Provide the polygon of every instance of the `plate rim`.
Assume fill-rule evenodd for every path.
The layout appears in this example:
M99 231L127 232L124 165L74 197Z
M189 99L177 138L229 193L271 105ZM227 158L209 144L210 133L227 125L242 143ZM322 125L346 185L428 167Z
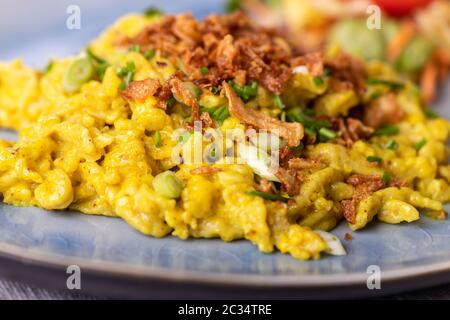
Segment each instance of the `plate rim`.
M218 285L228 287L267 288L281 289L304 288L348 287L366 285L369 274L365 273L336 274L320 275L313 274L297 275L267 275L216 273L208 273L197 271L175 271L159 267L130 265L123 262L115 262L96 259L92 259L39 252L39 250L27 248L2 242L0 246L0 257L44 267L57 268L66 268L70 265L78 265L83 272L105 276L123 277L136 279L164 281L174 283L181 283L203 285ZM406 267L399 269L384 271L382 277L382 283L405 281L409 279L444 274L450 274L450 260L426 265Z

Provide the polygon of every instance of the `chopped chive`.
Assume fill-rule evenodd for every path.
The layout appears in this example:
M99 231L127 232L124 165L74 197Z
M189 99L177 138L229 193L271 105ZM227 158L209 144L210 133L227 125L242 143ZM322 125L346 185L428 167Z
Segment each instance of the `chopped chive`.
M174 106L176 102L176 100L173 96L167 100L167 107L169 107L169 108Z
M126 68L127 66L128 71L134 72L136 68L135 65L135 64L132 60L131 62L127 62Z
M297 154L303 150L304 149L304 145L303 142L300 142L298 146L292 147L290 147L290 150Z
M256 81L252 81L250 85L246 85L242 87L237 84L234 80L230 80L229 83L230 84L237 95L246 102L247 102L253 98L256 97L258 86L258 82Z
M274 201L288 202L289 198L284 197L278 194L273 194L257 191L250 191L245 193L248 195L253 196L257 196L267 200Z
M373 133L373 136L386 136L395 135L399 133L399 129L397 126L393 125L384 125Z
M155 7L150 7L144 11L144 15L147 17L153 17L163 15L163 11Z
M212 118L220 123L221 123L227 119L230 115L229 111L227 106L223 106L221 107L215 108L211 108L201 107L200 111L209 113Z
M139 53L141 50L140 45L136 44L131 46L130 46L128 50L130 52L135 52Z
M323 85L324 81L322 78L323 77L317 76L316 75L313 79L314 82L316 86L320 86Z
M310 116L306 114L306 110L304 111L300 108L295 108L289 110L286 115L287 120L291 122L297 122L301 123L304 127L305 132L309 135L315 135L317 131L318 131L322 128L331 128L331 122L324 120L317 120Z
M371 100L375 100L381 97L382 95L382 93L380 92L375 92L371 94L369 98Z
M313 129L309 127L304 127L304 130L306 134L310 136L314 136L316 135L316 131Z
M277 107L283 110L284 108L285 110L285 105L280 95L275 95L275 103Z
M427 109L426 111L425 109L425 114L428 119L434 119L439 118L439 115L435 112L429 109Z
M122 91L124 91L127 87L126 83L124 82L122 82L119 86L119 90Z
M99 57L95 54L93 52L91 48L87 48L86 50L86 54L88 58L92 60L95 70L95 72L99 79L102 80L106 70L110 65L107 61Z
M201 74L205 75L209 73L209 68L205 66L201 67L200 70Z
M221 89L219 87L215 86L211 88L211 91L214 95L218 95L220 93Z
M329 68L324 68L323 72L323 76L327 77L331 75L331 69Z
M159 131L156 131L155 134L155 144L156 148L160 148L162 145L162 140L161 135Z
M241 5L242 0L227 0L226 4L225 5L225 12L230 13L236 11L240 9L242 4Z
M54 61L52 60L50 60L46 66L43 71L45 75L46 74L49 73L52 69L54 65Z
M382 176L382 179L385 184L385 185L389 185L391 181L391 175L387 172L385 171Z
M133 76L134 75L133 72L128 72L124 79L123 83L126 89L127 86L128 88L128 85L132 82Z
M155 55L155 51L151 49L149 49L145 51L144 56L147 60L148 60L152 59Z
M369 84L374 85L383 85L388 87L392 90L396 91L404 88L404 84L400 82L390 80L378 79L370 79L366 82Z
M415 144L415 149L418 151L420 151L421 148L424 147L427 142L427 140L423 138L423 139L419 141L419 142Z
M126 88L131 82L133 78L135 69L136 69L134 62L130 61L132 62L127 62L126 66L122 68L118 68L116 72L118 76L123 78L123 81L119 87L121 91L125 90Z
M107 61L99 57L95 54L94 53L91 48L87 48L86 51L87 56L91 59L94 60L99 63L107 63Z
M177 142L178 142L182 144L186 143L189 139L190 135L190 132L184 132L183 134L177 137Z
M311 108L309 109L307 109L309 108L305 109L304 108L303 113L308 116L313 117L315 116L315 110Z
M331 129L324 127L323 127L319 129L319 137L325 140L331 140L336 138L337 137L337 133Z
M381 158L377 156L369 156L365 159L367 159L367 161L372 163L375 162L379 164L382 162L382 158Z
M394 150L398 148L398 144L394 139L390 140L386 143L385 148L390 150Z

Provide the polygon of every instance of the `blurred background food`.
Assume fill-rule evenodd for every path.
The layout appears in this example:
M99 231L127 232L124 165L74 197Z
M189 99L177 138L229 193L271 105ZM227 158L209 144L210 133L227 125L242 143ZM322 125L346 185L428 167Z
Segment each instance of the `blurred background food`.
M242 10L258 21L261 25L277 29L289 38L300 52L310 52L329 46L338 46L353 55L365 60L378 60L388 62L406 77L415 80L420 86L427 101L430 102L436 97L437 85L447 77L450 65L450 1L446 0L229 0L227 11ZM377 5L382 9L381 22L381 29L368 29L367 19L373 12L368 9L372 5Z

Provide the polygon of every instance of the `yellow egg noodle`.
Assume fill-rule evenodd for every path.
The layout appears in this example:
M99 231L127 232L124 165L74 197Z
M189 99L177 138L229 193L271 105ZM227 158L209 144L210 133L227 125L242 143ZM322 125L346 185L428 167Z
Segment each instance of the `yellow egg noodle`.
M156 96L149 96L143 101L129 101L122 96L124 78L117 70L133 63L132 81L157 79L163 84L180 68L158 52L151 56L139 50L128 50L116 45L118 34L134 37L149 24L155 23L155 18L134 14L122 18L89 45L90 50L107 62L102 78L92 78L72 93L62 86L67 69L81 56L53 60L48 72L35 71L18 60L0 64L0 126L18 131L20 137L18 142L0 141L0 192L5 203L17 206L35 206L51 210L73 210L88 214L119 217L144 234L156 237L171 235L181 238L220 238L225 241L246 238L266 253L278 250L300 259L317 259L324 252L343 254L343 250L331 250L329 235L315 230L330 231L343 219L342 201L352 199L356 187L347 181L351 175L378 176L402 181L401 186L385 186L368 194L357 203L355 221L348 224L352 230L359 230L375 219L392 224L416 221L420 216L418 209L431 215L443 216L442 204L450 200L450 167L447 160L447 142L450 126L448 121L426 112L420 94L414 85L400 78L386 65L376 62L364 65L369 78L388 79L403 83L393 93L405 116L389 134L374 134L368 139L361 139L348 146L336 143L333 135L314 143L306 143L301 153L302 158L320 159L321 165L309 167L304 173L298 192L294 196L278 188L268 198L252 192L257 186L255 169L252 165L217 163L205 165L218 169L206 174L198 174L195 170L206 164L174 164L171 151L180 143L172 135L183 124L182 103L178 100L172 108L159 108ZM330 92L327 80L319 80L299 67L281 97L286 109L280 108L280 98L259 85L256 97L245 106L282 120L298 99L308 100L318 116L343 117L376 90L390 90L381 83L372 84L361 99L353 90ZM181 184L178 197L166 196L174 189L169 185L167 192L155 189L155 177L169 170ZM215 95L203 88L198 100L201 107L212 108L229 103L225 94ZM229 116L218 124L218 129L245 128L245 123L233 116ZM332 55L336 48L330 48L325 54ZM195 138L188 135L186 143Z

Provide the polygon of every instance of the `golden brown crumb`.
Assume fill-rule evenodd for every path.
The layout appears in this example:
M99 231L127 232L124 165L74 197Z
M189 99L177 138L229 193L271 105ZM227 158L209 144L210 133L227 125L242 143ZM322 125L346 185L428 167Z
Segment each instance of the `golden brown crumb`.
M163 17L160 21L149 26L134 38L123 38L117 44L121 46L130 46L134 44L139 44L143 50L151 49L157 51L171 59L182 63L184 72L190 80L206 87L219 85L225 80L235 79L243 84L250 80L255 80L272 92L281 93L284 84L292 74L289 61L292 53L288 44L272 30L260 27L255 24L245 15L241 11L228 15L210 15L202 21L197 20L190 14ZM208 72L204 73L199 70L203 67L208 67Z
M190 173L194 175L208 175L216 173L221 171L221 169L216 167L207 166L203 166L191 170Z
M344 240L349 241L353 240L353 236L349 233L345 233L344 238Z
M125 99L129 101L144 101L149 97L155 95L161 86L159 80L149 78L144 80L131 82L126 89L121 92L121 96Z
M237 118L244 123L259 129L264 129L269 131L276 130L280 136L286 139L288 146L298 146L304 134L303 127L300 123L290 123L284 122L263 113L250 108L246 108L243 102L236 94L232 88L228 83L224 82L223 85L227 97L229 101L229 110L231 115Z
M384 95L379 98L372 101L365 109L364 119L364 123L368 126L373 128L377 128L384 124L393 124L397 123L403 119L405 115L405 113L400 106L398 102L395 94L390 93L385 95Z

